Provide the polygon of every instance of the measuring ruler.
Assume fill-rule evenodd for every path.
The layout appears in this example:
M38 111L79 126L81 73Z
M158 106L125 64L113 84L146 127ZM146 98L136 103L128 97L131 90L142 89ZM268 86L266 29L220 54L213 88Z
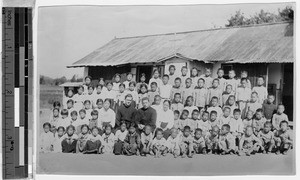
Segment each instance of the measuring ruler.
M29 145L30 131L29 125L32 127L32 122L30 123L29 118L31 118L32 112L32 101L28 101L32 98L32 78L33 66L32 62L33 58L32 53L32 17L30 8L2 8L2 48L2 70L3 74L2 83L2 103L3 113L2 127L3 160L3 178L8 179L25 178L29 177L27 172L32 172L28 166L32 155L32 151L28 151Z

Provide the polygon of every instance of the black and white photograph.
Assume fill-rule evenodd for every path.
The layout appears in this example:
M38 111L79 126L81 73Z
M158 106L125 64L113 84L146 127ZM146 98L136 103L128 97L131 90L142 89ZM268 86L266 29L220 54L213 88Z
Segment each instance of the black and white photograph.
M199 176L268 175L296 175L295 116L295 45L296 27L294 23L296 11L296 3L247 3L227 4L152 5L87 5L38 7L37 42L38 99L38 115L36 131L36 170L37 174L68 175Z

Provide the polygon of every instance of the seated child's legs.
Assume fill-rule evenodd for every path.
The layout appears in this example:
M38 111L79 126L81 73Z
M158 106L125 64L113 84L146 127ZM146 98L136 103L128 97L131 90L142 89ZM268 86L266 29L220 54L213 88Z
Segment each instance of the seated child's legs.
M180 151L182 155L186 155L188 150L188 145L185 143L181 143L180 146Z
M114 153L115 155L119 155L122 154L123 144L123 142L119 141L120 142L116 142L114 145Z

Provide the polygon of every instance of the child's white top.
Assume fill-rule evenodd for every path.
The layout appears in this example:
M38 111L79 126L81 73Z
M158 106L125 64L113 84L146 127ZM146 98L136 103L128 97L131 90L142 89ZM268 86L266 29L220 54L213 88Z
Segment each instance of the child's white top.
M77 128L77 127L82 125L80 120L78 117L75 121L71 119L70 124L71 126L72 124L75 128L76 130Z
M244 131L244 125L242 119L238 118L240 119L237 120L233 118L231 118L229 122L230 128L230 132L237 133L243 133Z
M127 133L128 135L128 131L126 129L123 133L121 130L117 130L115 136L115 138L118 142L118 139L120 141L124 141L124 138L125 140Z
M57 128L61 126L65 128L65 129L71 124L70 120L71 121L69 117L65 118L62 118L62 117L58 120L57 127Z
M131 94L133 98L133 102L134 100L137 104L138 103L138 99L139 100L137 91L133 90L134 91L129 90L126 90L125 92L126 96L127 94Z
M238 87L236 91L236 101L249 101L251 97L251 89L246 87L245 88L241 87Z
M115 135L112 133L111 133L108 135L104 133L103 132L102 138L104 143L109 144L114 144L114 143L116 139L115 140Z
M62 145L61 144L64 139L63 140L63 136L59 137L57 133L56 133L54 137L53 146L53 152L58 153L58 152L62 152Z
M105 99L109 98L107 99L114 99L112 100L116 101L117 93L116 91L112 90L107 90L104 94Z
M262 104L257 102L249 102L247 105L247 110L249 111L250 110L255 113L257 109L258 109L262 108Z
M54 139L54 135L53 133L49 131L50 132L44 133L46 132L41 133L40 138L40 151L43 152L50 152L50 149Z
M169 99L171 94L172 86L169 84L165 84L167 85L162 84L160 87L160 94L161 98L165 99Z
M82 109L83 107L84 95L83 94L79 95L78 93L73 96L74 98L74 102L75 100L74 104L74 108L78 110L78 109Z
M155 146L167 146L167 142L165 138L163 136L160 140L156 138L153 139L152 143L152 147Z
M97 107L97 103L96 105L98 99L102 99L104 103L105 98L106 98L104 93L102 91L99 95L96 91L94 94L93 102L93 106L96 107Z
M234 92L235 92L238 86L239 82L237 79L233 78L234 79L227 79L226 82L226 86L230 84L231 86L232 84L232 88Z
M263 86L257 86L253 87L252 91L255 92L259 93L258 94L258 102L262 104L263 104L264 100L267 99L268 93L267 88Z
M210 76L206 77L208 76L205 76L205 74L203 74L199 77L205 80L205 85L203 85L207 88L211 87L212 85L213 78Z
M113 110L109 108L108 110L105 110L105 108L101 108L99 111L98 118L98 125L102 125L102 123L107 122L108 122L112 125L113 129L115 125L115 120L116 116L114 111Z
M211 112L212 111L216 111L217 113L217 119L219 119L223 114L222 108L218 106L213 107L213 106L209 107L207 110L210 114Z
M162 103L158 105L155 104L151 105L152 108L156 110L157 114L159 111L162 111L163 107Z
M199 109L195 106L185 106L184 108L186 111L187 109L189 113L188 118L191 118L192 116L192 114L193 110L197 110Z
M180 136L178 133L177 136L174 138L170 135L167 140L167 144L168 148L172 151L173 150L179 149L177 150L181 149L179 147L179 145L181 141Z
M280 114L276 113L275 113L272 118L272 120L273 128L278 130L279 128L280 122L285 120L285 121L289 122L288 117L285 113Z
M162 108L162 110L158 111L157 112L156 127L159 127L163 129L171 129L173 127L174 123L174 115L173 111L169 109L166 111L165 112Z
M152 77L149 81L148 88L151 89L151 84L152 82L156 82L157 84L158 89L160 89L160 88L163 83L161 79L160 78L156 78L156 79Z
M228 117L224 117L223 115L219 118L218 125L220 129L222 126L222 125L227 124L229 124L229 122L231 118L230 114Z
M115 82L113 84L112 90L117 91L115 92L119 92L119 85L122 83L118 82L119 83Z
M200 128L202 131L204 136L207 135L207 132L208 134L210 129L211 131L211 126L208 120L204 122L202 119L198 121L197 122L197 128Z
M81 119L80 117L76 120L78 120L79 125L85 125L83 124L89 125L89 119L85 117L86 118Z
M63 96L63 108L66 109L67 109L67 101L71 99L74 101L74 94L71 98L67 96Z

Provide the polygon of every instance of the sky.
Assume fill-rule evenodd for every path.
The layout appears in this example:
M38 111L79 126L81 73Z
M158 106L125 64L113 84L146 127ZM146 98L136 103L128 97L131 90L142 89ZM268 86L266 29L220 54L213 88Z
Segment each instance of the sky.
M67 68L65 67L79 60L116 37L126 37L144 35L179 32L224 27L228 20L236 11L240 10L247 16L253 15L262 9L268 12L274 13L278 13L278 8L282 9L293 4L288 3L275 4L242 4L220 5L198 5L176 6L71 6L43 7L39 8L38 17L38 51L39 71L41 75L45 75L54 78L65 76L70 79L74 74L83 77L83 68Z

